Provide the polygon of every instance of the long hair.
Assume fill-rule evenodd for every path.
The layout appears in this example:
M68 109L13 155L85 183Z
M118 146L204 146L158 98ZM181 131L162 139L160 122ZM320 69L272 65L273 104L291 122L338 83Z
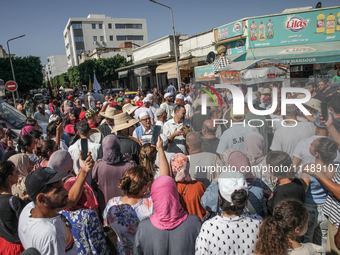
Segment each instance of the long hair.
M155 147L152 147L150 143L143 145L140 150L140 165L146 167L146 168L151 175L154 176L154 171L153 167L156 159L157 151Z
M291 199L286 199L277 204L274 209L273 217L269 217L264 220L260 228L259 233L259 238L256 244L255 254L262 255L285 255L288 249L292 249L292 245L288 238L295 239L294 231L298 226L301 230L308 222L309 216L307 209L301 202Z

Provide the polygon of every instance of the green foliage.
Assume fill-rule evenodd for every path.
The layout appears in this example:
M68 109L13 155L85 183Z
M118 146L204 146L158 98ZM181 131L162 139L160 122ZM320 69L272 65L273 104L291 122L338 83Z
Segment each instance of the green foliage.
M26 93L33 89L37 89L43 86L43 82L42 65L39 57L31 56L26 57L15 57L12 61L13 67L15 74L16 81L18 85L18 91L22 93ZM9 80L13 80L10 64L9 58L0 58L0 78L6 82Z

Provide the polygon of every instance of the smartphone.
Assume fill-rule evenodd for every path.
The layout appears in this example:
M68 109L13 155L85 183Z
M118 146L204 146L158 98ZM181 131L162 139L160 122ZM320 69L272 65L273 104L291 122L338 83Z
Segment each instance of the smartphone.
M321 103L321 107L322 119L323 120L327 121L328 119L328 110L327 103L323 103L325 102Z
M81 139L81 146L82 156L82 160L84 160L85 161L87 157L88 151L88 140L86 139Z
M153 131L151 142L151 145L156 145L156 144L158 140L159 134L160 136L161 126L155 125Z

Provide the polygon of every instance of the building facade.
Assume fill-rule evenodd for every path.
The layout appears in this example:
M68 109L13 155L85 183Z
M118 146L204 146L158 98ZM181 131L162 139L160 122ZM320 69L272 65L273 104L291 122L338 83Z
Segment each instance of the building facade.
M47 58L47 63L45 67L45 72L48 75L49 79L54 78L54 77L63 73L67 72L68 66L66 55L52 55Z
M68 67L74 66L79 64L78 60L78 56L84 51L88 53L97 48L119 48L120 44L124 42L131 42L133 48L145 45L148 41L146 19L138 19L116 18L107 17L104 15L97 15L91 14L86 18L70 18L68 21L63 33L65 45Z

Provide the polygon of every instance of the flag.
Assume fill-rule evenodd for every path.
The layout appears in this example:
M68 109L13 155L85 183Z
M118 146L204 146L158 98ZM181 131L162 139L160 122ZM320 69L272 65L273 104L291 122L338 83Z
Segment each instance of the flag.
M57 96L60 97L59 86L59 82L57 80Z
M90 76L89 74L89 84L88 91L93 91L93 89Z
M94 74L94 81L93 86L94 92L98 92L100 89L101 91L101 87L97 80L95 73Z
M48 83L49 96L52 97L52 90L49 78L47 75Z

